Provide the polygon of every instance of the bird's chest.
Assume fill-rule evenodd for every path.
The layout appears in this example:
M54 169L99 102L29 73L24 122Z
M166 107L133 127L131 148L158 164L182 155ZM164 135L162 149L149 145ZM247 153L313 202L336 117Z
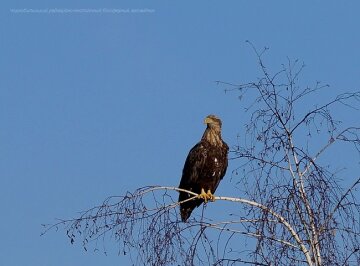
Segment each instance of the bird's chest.
M205 173L208 178L215 177L221 175L223 163L223 156L221 153L217 152L211 152L207 154L206 162L205 164L206 166L204 170L205 170Z
M215 169L218 168L220 168L221 162L221 156L217 155L218 154L213 154L208 156L206 161L208 166Z

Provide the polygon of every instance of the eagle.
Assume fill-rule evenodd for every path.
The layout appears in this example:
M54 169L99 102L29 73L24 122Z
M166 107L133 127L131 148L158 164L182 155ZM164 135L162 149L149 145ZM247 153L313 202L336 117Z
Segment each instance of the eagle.
M216 115L209 115L205 118L204 122L207 126L200 141L191 149L186 159L183 169L179 188L193 192L198 194L197 198L186 201L188 199L194 197L192 194L180 191L179 198L181 219L184 223L189 218L193 210L204 202L215 200L214 193L226 172L228 164L228 152L229 148L227 144L222 140L221 133L222 122Z

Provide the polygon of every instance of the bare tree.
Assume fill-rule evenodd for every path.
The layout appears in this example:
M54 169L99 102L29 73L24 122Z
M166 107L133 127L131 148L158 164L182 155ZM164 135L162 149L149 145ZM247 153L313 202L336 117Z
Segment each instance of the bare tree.
M263 59L265 50L259 52L250 44L256 54L260 68L261 77L255 81L238 85L218 81L229 91L238 92L240 100L247 98L245 110L249 117L240 141L232 148L232 159L237 160L238 166L234 173L241 197L229 197L217 196L216 200L232 201L232 212L213 219L207 218L205 214L191 219L186 223L181 222L178 210L177 193L184 190L173 187L144 187L126 195L109 197L100 205L83 212L76 218L65 220L46 226L45 231L63 226L72 244L78 238L86 250L92 241L96 248L100 242L108 242L112 237L119 246L119 252L131 255L135 265L317 265L360 265L360 204L354 193L360 182L360 176L346 177L349 185L342 187L343 172L327 163L327 158L341 156L331 146L338 145L351 147L359 156L360 150L360 125L344 126L335 117L331 109L341 107L356 112L360 99L360 92L344 93L323 104L316 103L328 86L318 83L313 87L303 87L299 85L299 78L304 66L291 60L273 75L267 69Z

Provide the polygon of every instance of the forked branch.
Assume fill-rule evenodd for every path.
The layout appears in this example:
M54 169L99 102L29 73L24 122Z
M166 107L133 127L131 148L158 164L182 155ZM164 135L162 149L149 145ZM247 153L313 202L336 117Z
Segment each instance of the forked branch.
M180 244L179 248L186 254L186 238L181 238L186 231L195 229L202 230L206 229L225 230L225 227L221 226L226 224L251 223L264 222L261 220L239 220L212 222L208 222L202 219L199 221L192 220L187 223L182 223L177 215L179 202L175 201L176 195L170 195L170 191L178 192L182 191L191 194L195 198L199 196L195 193L174 187L162 186L151 186L138 189L133 193L128 193L124 196L116 196L107 198L101 205L90 209L82 213L79 217L71 219L61 220L54 224L46 226L45 230L43 234L50 230L62 226L66 228L67 235L73 244L77 237L82 237L82 243L85 249L86 249L89 242L102 240L108 236L112 236L118 241L123 241L124 245L124 253L135 247L141 245L150 245L146 248L152 248L149 253L159 253L162 250L167 250L175 256L176 251L169 247L175 243L163 241L167 239L173 238L175 234ZM272 237L266 237L271 240L301 250L310 266L312 265L308 250L304 241L300 238L295 229L283 216L265 205L249 200L241 198L219 196L215 196L215 200L229 201L252 206L258 208L260 212L265 212L271 214L273 221L284 226L295 242L292 243L287 240L283 240ZM264 237L254 232L243 232L238 230L226 228L229 233L242 234L253 238ZM150 196L154 199L155 205L150 207L151 202L145 199ZM161 262L167 261L169 258L162 257L158 254ZM143 261L150 258L142 257ZM170 256L170 260L176 258Z

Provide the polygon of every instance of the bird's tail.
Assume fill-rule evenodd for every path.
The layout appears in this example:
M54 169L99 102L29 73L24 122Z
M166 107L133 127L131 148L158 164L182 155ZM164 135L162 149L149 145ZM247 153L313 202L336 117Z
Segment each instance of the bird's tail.
M186 222L188 218L189 218L192 212L192 209L190 208L181 208L180 210L181 218L182 222Z

